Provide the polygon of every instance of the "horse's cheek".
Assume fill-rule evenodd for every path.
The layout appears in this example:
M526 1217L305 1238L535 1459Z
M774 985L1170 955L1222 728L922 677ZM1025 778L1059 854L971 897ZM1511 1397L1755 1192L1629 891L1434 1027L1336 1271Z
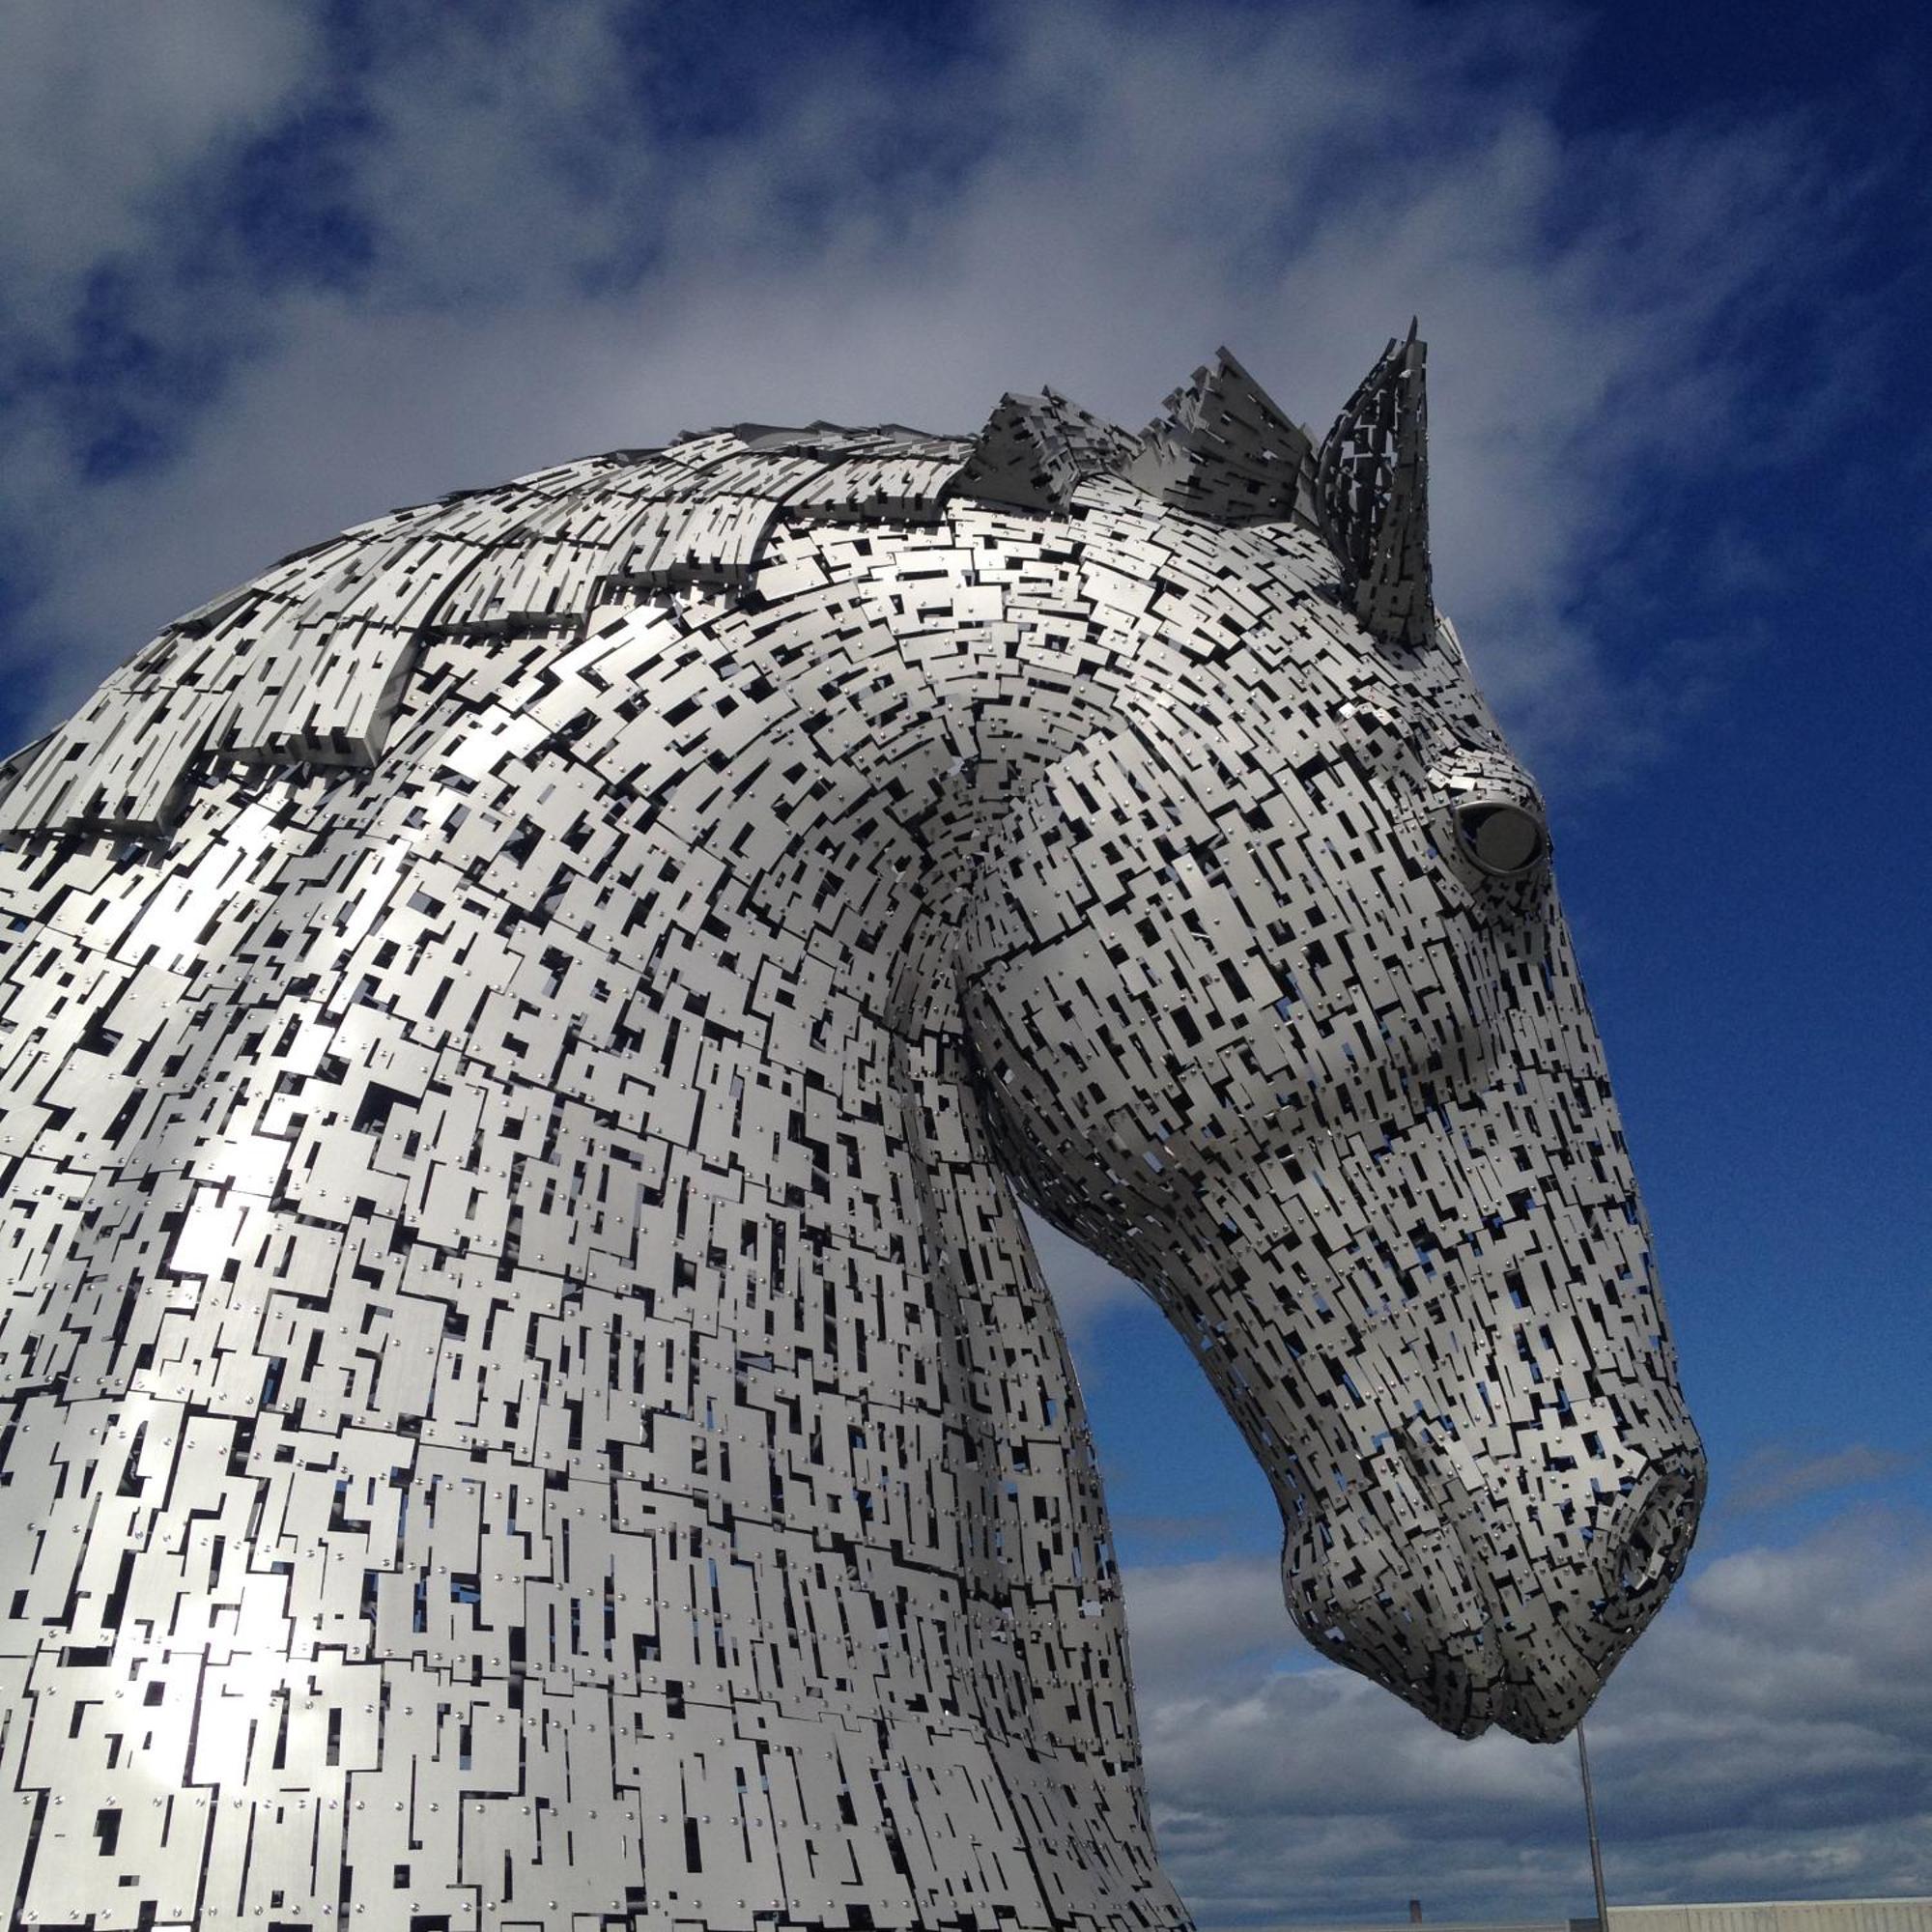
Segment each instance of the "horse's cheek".
M974 980L963 994L963 1014L981 1078L990 1120L1007 1159L1042 1197L1079 1193L1097 1200L1109 1192L1108 1096L1114 1086L1092 1042L1061 1019L1057 979L1031 960L1004 965Z

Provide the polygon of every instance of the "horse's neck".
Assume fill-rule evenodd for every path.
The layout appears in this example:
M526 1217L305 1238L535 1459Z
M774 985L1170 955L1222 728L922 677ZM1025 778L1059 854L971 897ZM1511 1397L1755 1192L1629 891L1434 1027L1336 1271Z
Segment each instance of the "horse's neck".
M1012 798L1077 727L1043 692L1000 691L998 639L977 672L950 631L892 622L901 560L883 559L875 597L835 582L790 633L753 620L686 650L671 688L649 668L673 654L661 622L613 640L598 668L611 686L653 693L657 708L601 747L575 745L608 774L667 763L658 721L696 700L717 721L707 737L670 751L693 776L661 795L612 858L640 912L627 942L644 957L648 1010L635 1014L639 1106L665 1104L687 1147L670 1163L712 1219L712 1234L673 1231L683 1300L658 1306L732 1354L754 1408L762 1380L788 1420L802 1409L820 1446L799 1457L788 1438L774 1455L773 1498L865 1551L861 1596L934 1575L955 1577L974 1655L954 1660L995 1728L1118 1765L1136 1758L1120 1601L1097 1474L1062 1333L1008 1182L992 1157L972 1075L950 955L975 867ZM923 595L966 571L959 553L921 539ZM781 547L770 571L807 570Z
M980 843L993 837L1009 791L1047 755L1063 724L1045 702L996 724L1000 756L984 755L985 682L963 678L956 644L932 637L933 665L876 627L860 627L806 677L786 664L784 639L713 644L682 676L722 679L719 731L684 754L696 777L654 802L646 829L627 835L608 867L628 905L624 945L643 969L620 1029L634 1110L671 1142L661 1197L645 1199L638 1238L652 1248L657 1316L692 1333L695 1361L713 1348L738 1405L779 1418L767 1498L758 1443L719 1444L750 1507L777 1504L868 1556L850 1575L860 1596L912 1574L953 1576L975 1638L960 1694L978 1697L996 1726L1119 1763L1135 1756L1120 1605L1098 1480L1058 1320L980 1118L949 955ZM649 625L599 665L612 685L652 689L644 665L667 647ZM645 762L618 734L595 755L606 773ZM652 742L650 714L633 735Z
M28 1232L0 1254L0 1359L35 1465L0 1510L0 1532L36 1540L14 1614L73 1645L234 1644L241 1593L274 1576L273 1604L248 1597L248 1642L268 1660L326 1650L416 1680L606 1687L692 1778L682 1709L734 1708L814 1764L838 1751L918 1768L961 1841L1024 1848L1040 1886L1083 1888L1101 1869L1176 1912L1151 1865L1122 1624L1094 1461L1061 1339L1008 1186L989 1156L947 960L969 854L1053 718L1024 720L998 773L943 677L881 647L842 718L790 678L639 622L564 660L521 646L432 649L379 769L357 778L214 776L167 851L123 858L102 847L0 853L0 900L18 927L5 1017L30 1043L0 1119L0 1172ZM170 1581L213 1489L224 1511L203 1572ZM724 724L697 742L680 724L694 690ZM111 1458L125 1499L104 1528L92 1512ZM169 1458L205 1474L172 1487Z
M997 1648L981 1663L1006 1706L1005 1718L1039 1739L1116 1766L1138 1759L1120 1593L1102 1491L1077 1385L1054 1307L1006 1179L993 1162L959 1037L936 1034L904 1054L903 1101L922 1231L923 1269L934 1331L959 1520L952 1528L962 1571L984 1595L980 1613Z
M690 642L663 613L620 628L579 656L600 691L642 694L634 715L582 729L576 659L520 679L497 651L458 646L435 653L361 805L352 879L333 864L284 864L278 916L297 930L309 893L341 966L313 995L340 1014L325 1055L429 1103L392 1109L366 1145L368 1177L343 1179L344 1131L316 1103L355 1096L312 1084L281 1108L298 1115L291 1204L312 1224L351 1224L373 1189L412 1246L364 1270L457 1309L466 1251L498 1255L494 1339L533 1338L511 1413L586 1477L616 1462L656 1487L660 1515L790 1520L847 1552L827 1576L865 1644L877 1604L921 1577L952 1577L927 1614L967 1619L972 1651L926 1664L937 1697L980 1701L994 1727L1119 1762L1135 1756L1120 1606L1097 1475L1057 1318L980 1119L949 956L973 866L1008 802L1069 729L1043 696L1004 714L941 633L909 643L869 623L837 646L738 632ZM389 1378L425 1439L469 1448L486 1437L492 1411L444 1343L439 1371ZM686 739L676 722L696 698L711 729ZM303 948L249 970L299 974ZM612 785L645 795L641 810L611 805ZM353 828L315 815L339 848ZM477 1314L457 1322L477 1351Z

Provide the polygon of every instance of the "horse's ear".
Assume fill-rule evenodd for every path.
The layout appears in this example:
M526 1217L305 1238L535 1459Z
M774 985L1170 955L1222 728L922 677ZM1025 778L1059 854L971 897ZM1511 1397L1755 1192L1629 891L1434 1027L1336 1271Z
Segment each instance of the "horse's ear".
M1309 432L1293 423L1225 347L1165 401L1166 415L1150 425L1126 475L1171 506L1226 524L1293 520L1317 528L1314 448Z
M952 487L956 495L1054 512L1065 509L1078 483L1086 476L1122 469L1139 447L1134 437L1076 407L1048 387L1039 396L1006 394L981 431Z
M1417 648L1432 641L1435 630L1428 523L1426 350L1412 323L1406 339L1390 345L1340 413L1321 447L1318 465L1318 498L1321 532L1343 564L1345 588L1363 626L1384 641Z

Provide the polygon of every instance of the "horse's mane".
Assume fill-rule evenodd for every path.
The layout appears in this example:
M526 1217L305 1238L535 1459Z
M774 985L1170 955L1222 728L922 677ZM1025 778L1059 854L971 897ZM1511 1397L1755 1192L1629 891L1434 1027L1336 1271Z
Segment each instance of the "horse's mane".
M1137 436L1082 411L1055 392L1005 396L978 437L935 435L898 425L779 427L750 422L680 438L666 447L617 450L391 513L306 549L175 621L110 676L67 723L0 766L0 838L165 836L200 779L218 766L373 768L425 647L440 642L542 639L567 650L596 615L682 593L728 607L750 595L766 543L780 521L937 524L952 497L1064 514L1084 480L1108 475L1135 484L1156 505L1225 524L1291 523L1321 536L1336 554L1366 625L1419 643L1410 607L1428 612L1426 521L1401 509L1405 492L1420 499L1421 345L1408 343L1392 343L1319 450L1225 350L1166 400L1167 414Z
M303 550L177 620L117 670L71 719L0 769L0 830L8 834L161 835L178 815L198 775L224 761L279 766L374 766L423 647L438 642L548 639L560 651L582 637L592 612L695 589L728 603L746 596L776 520L933 522L973 443L887 426L870 431L821 424L791 431L746 423L648 449L621 449L396 511Z

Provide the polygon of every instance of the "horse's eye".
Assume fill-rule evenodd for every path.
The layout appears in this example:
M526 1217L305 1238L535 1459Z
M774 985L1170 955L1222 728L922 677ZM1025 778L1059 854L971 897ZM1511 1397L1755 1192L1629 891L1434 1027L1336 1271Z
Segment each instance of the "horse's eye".
M1465 851L1484 870L1501 877L1514 877L1529 871L1543 857L1548 844L1546 827L1538 815L1517 804L1497 801L1467 803L1455 810L1458 833Z

